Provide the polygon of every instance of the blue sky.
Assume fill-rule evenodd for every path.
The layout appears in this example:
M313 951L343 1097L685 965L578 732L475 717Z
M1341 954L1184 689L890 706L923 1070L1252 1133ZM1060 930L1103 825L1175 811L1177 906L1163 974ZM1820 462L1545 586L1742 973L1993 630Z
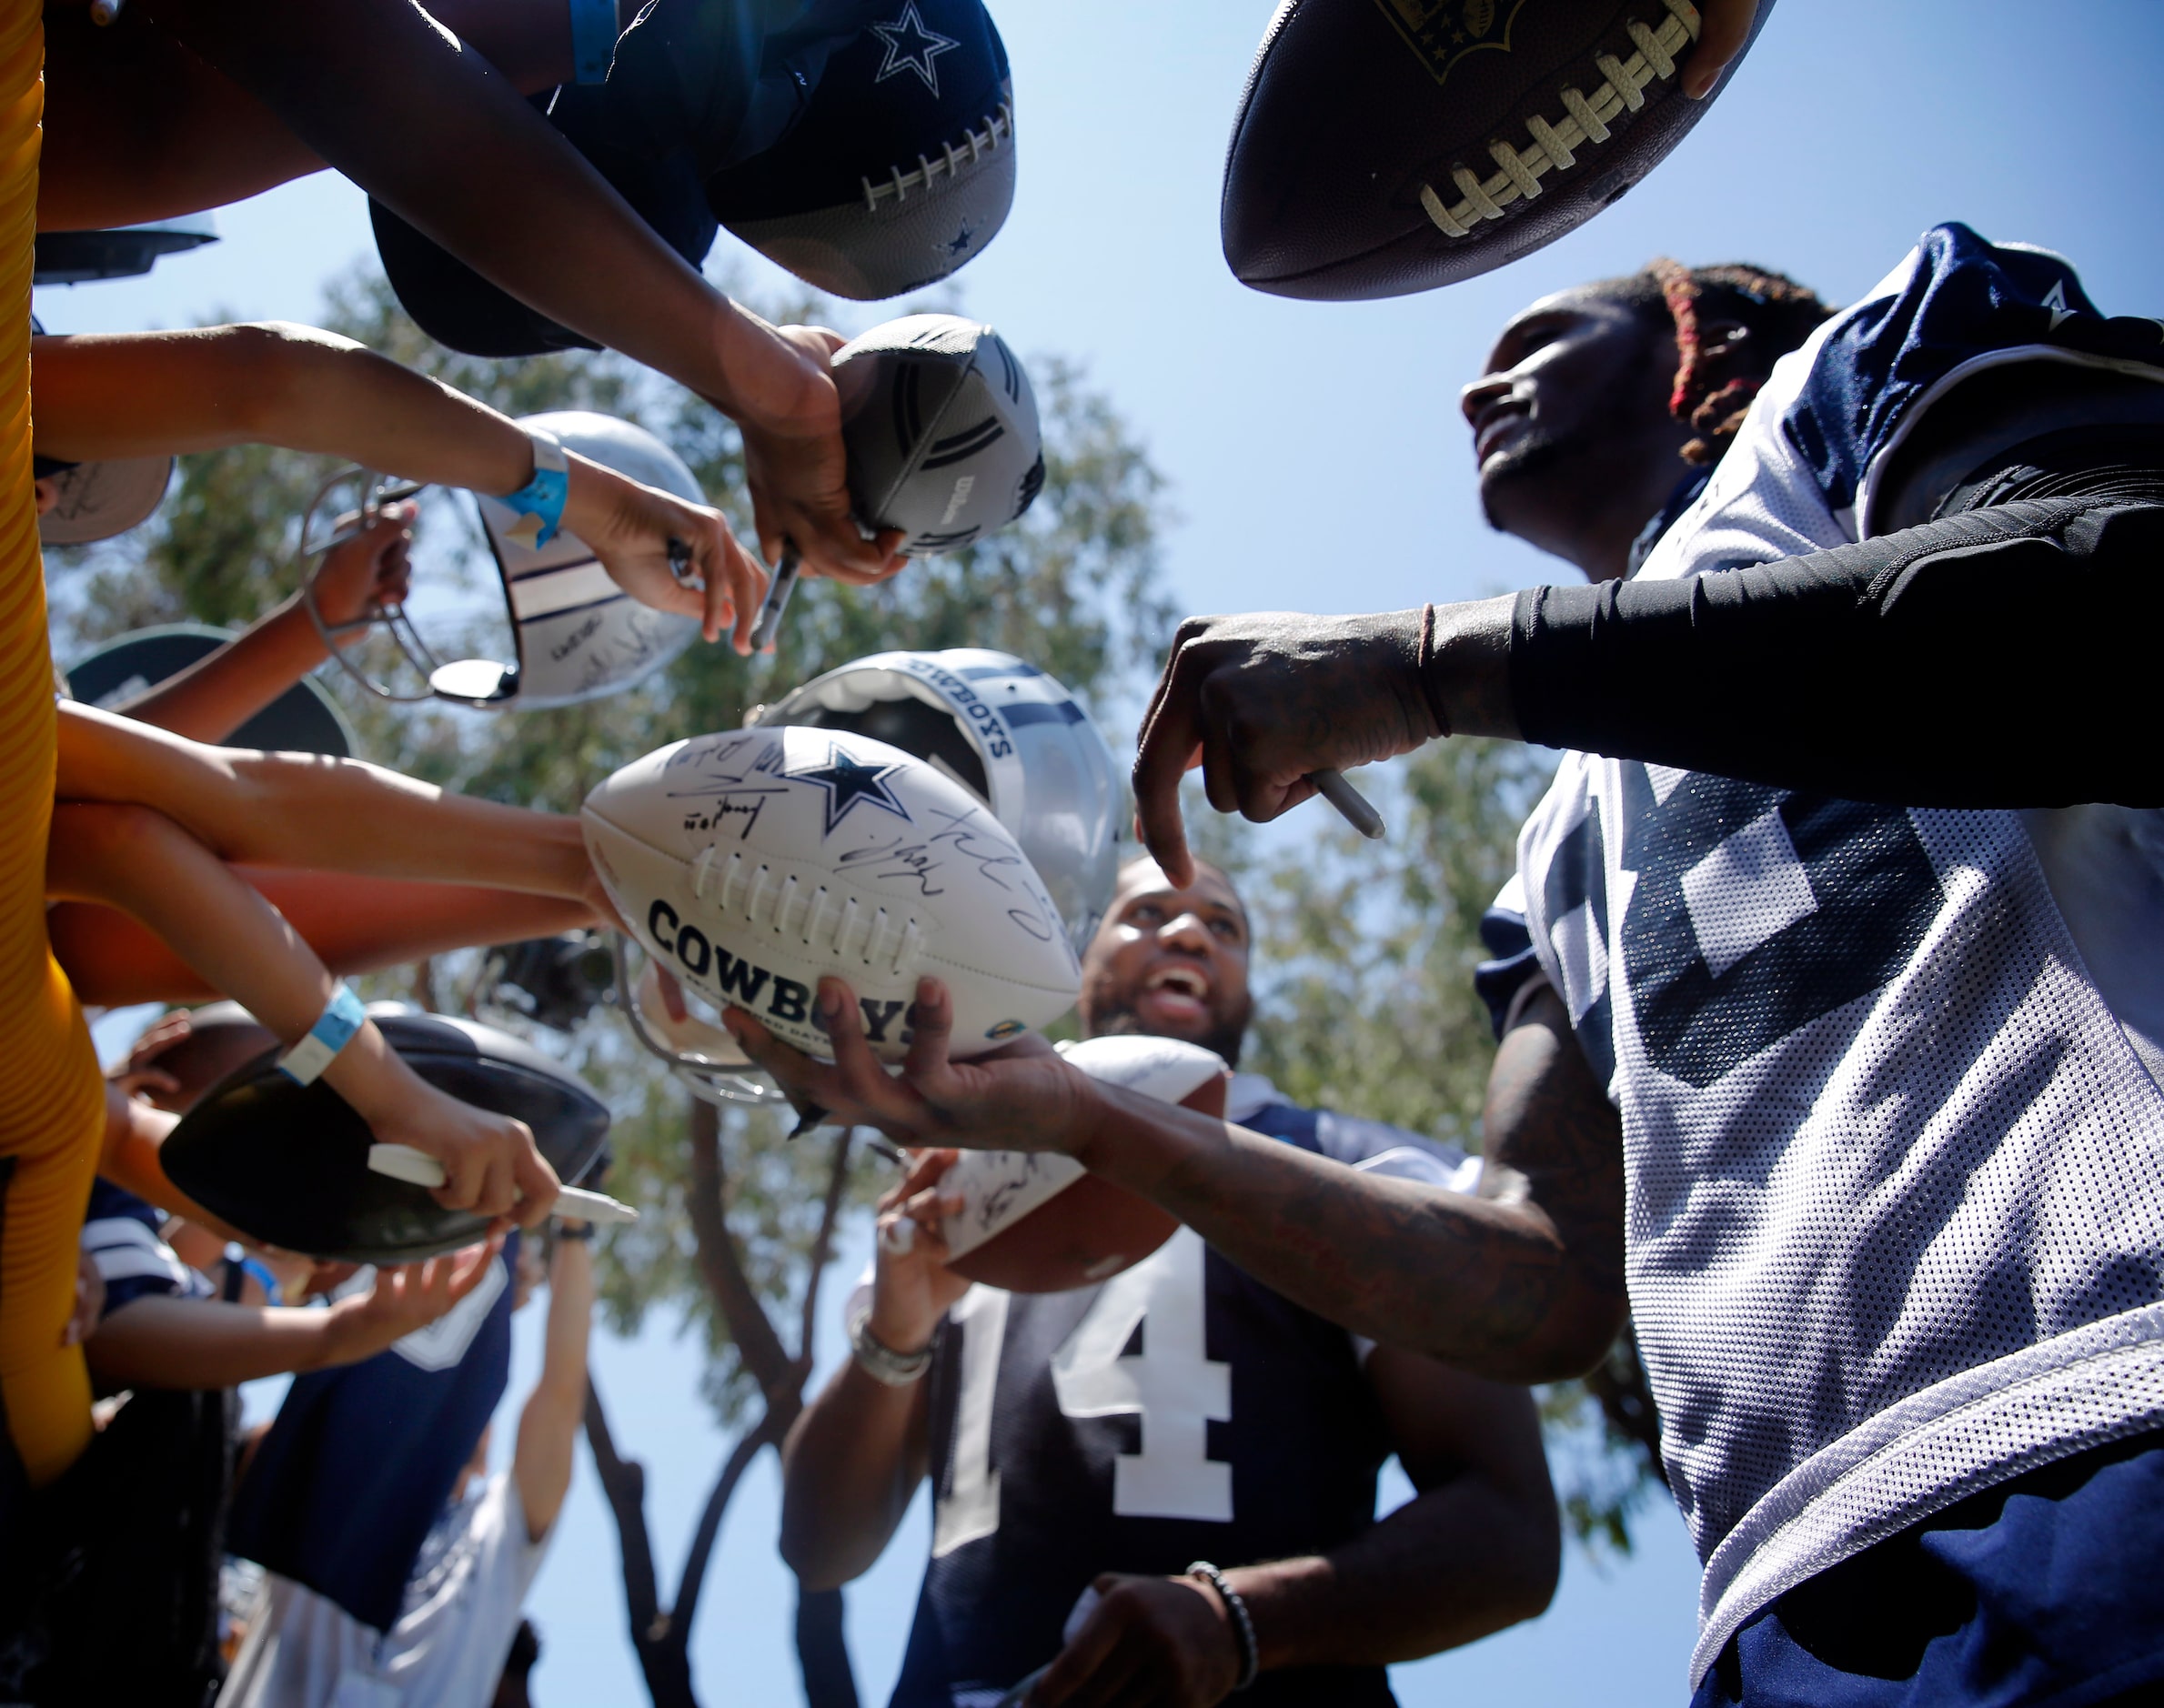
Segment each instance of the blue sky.
M1783 0L1728 94L1660 171L1593 226L1505 270L1439 294L1360 306L1289 303L1244 291L1227 274L1217 248L1217 197L1224 137L1269 0L1196 5L993 0L1014 62L1022 159L1018 206L1001 238L962 277L964 306L998 325L1020 348L1077 357L1150 445L1179 513L1165 559L1176 600L1188 609L1378 609L1485 593L1556 577L1561 568L1485 530L1474 502L1469 448L1454 400L1503 320L1540 294L1667 254L1696 262L1748 258L1792 273L1838 302L1868 289L1928 224L1958 217L1989 236L2038 242L2071 256L2106 313L2164 314L2155 169L2164 9L2135 0L2054 7L1990 0ZM1618 1708L1683 1701L1696 1574L1678 1523L1659 1513L1633 1563L1603 1575L1573 1560L1557 1605L1542 1623L1396 1674L1405 1703L1601 1703ZM38 313L54 331L189 324L216 311L308 319L323 283L370 248L363 201L348 186L321 176L223 213L224 243L165 263L146 280L38 293ZM787 1581L771 1548L775 1492L770 1461L739 1493L693 1649L709 1702L790 1702ZM598 1362L628 1448L649 1460L657 1542L673 1562L724 1447L696 1393L696 1353L656 1322L637 1341L601 1346ZM548 1648L536 1693L542 1704L639 1700L617 1598L612 1533L584 1471L535 1601ZM851 1603L863 1698L880 1703L893 1673L925 1548L921 1509ZM530 1355L538 1311L519 1339Z

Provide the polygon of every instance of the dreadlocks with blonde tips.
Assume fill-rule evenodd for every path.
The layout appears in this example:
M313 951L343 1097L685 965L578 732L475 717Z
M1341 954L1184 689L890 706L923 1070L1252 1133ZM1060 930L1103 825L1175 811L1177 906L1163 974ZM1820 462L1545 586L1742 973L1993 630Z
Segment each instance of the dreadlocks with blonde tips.
M1680 452L1686 461L1700 466L1716 462L1741 425L1775 360L1801 346L1835 310L1809 288L1783 274L1744 263L1692 268L1663 256L1635 274L1595 287L1601 294L1672 326L1680 357L1668 405L1673 417L1689 426L1696 435ZM1750 329L1754 337L1733 357L1724 350L1706 351L1700 328L1706 320L1734 319Z

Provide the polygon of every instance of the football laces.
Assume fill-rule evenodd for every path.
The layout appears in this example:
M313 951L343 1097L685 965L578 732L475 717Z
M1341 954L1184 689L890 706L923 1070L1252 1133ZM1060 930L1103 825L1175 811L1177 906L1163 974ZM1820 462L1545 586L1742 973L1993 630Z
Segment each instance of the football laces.
M1626 111L1636 113L1646 105L1644 89L1675 75L1677 55L1696 41L1700 28L1699 13L1689 0L1663 0L1668 14L1656 29L1633 18L1625 25L1637 51L1625 61L1611 54L1597 55L1594 63L1605 79L1589 98L1573 86L1560 92L1566 116L1555 126L1536 115L1526 121L1533 145L1522 150L1503 140L1491 141L1488 151L1499 170L1484 182L1469 166L1454 166L1451 179L1463 199L1448 204L1432 184L1422 184L1419 199L1434 226L1454 239L1471 236L1481 221L1501 220L1510 204L1541 196L1540 177L1550 170L1567 171L1576 164L1576 149L1605 143L1612 135L1608 122Z
M913 964L925 939L921 925L913 915L895 911L827 883L809 884L794 873L781 874L768 861L748 859L740 849L721 858L718 846L710 843L693 860L690 875L692 896L726 914L736 913L753 925L769 926L778 934L799 934L802 945L902 977Z

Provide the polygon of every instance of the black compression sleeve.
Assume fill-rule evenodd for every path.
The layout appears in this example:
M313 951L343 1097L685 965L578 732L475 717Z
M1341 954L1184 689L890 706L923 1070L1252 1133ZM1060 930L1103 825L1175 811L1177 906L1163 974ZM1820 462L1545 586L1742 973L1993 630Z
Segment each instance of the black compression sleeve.
M2054 806L2092 801L2164 806L2158 688L2164 629L2164 503L2101 495L1999 504L1834 550L1685 580L1527 589L1516 598L1510 669L1517 720L1526 739L1852 799L1960 807Z

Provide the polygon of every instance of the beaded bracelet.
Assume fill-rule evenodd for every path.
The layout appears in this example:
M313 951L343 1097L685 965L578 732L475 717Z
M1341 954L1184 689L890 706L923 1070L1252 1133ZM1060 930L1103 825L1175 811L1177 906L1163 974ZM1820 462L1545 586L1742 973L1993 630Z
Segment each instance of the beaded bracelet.
M856 1361L871 1377L889 1387L908 1387L922 1377L931 1363L931 1348L928 1346L910 1354L898 1351L880 1341L869 1326L870 1309L864 1308L851 1313L848 1321L848 1331Z
M1230 1613L1240 1661L1238 1680L1232 1688L1236 1693L1253 1686L1259 1673L1259 1648L1250 1614L1243 1598L1213 1562L1196 1560L1186 1570L1186 1575L1203 1578L1214 1589Z

